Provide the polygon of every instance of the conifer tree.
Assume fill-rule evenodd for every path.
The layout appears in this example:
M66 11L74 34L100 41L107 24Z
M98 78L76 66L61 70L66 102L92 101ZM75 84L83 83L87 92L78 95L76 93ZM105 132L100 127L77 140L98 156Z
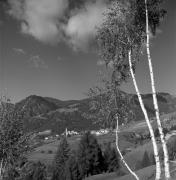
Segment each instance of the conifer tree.
M115 149L111 147L111 144L109 143L107 143L104 153L105 162L107 170L106 168L107 173L108 172L116 172L119 168L120 166L119 161L119 157Z
M55 158L53 165L54 167L52 178L52 180L66 180L66 165L68 158L69 160L70 150L69 145L66 138L64 137L61 141L58 148Z
M88 133L85 133L80 141L78 149L78 164L79 162L81 176L82 178L87 177L90 175L93 175L98 174L103 172L105 168L103 154L102 156L102 152L98 143L96 137L91 134L89 133L91 132L86 132Z
M69 158L67 162L66 169L67 180L82 180L80 173L78 162L76 156L75 152L74 154L72 154Z

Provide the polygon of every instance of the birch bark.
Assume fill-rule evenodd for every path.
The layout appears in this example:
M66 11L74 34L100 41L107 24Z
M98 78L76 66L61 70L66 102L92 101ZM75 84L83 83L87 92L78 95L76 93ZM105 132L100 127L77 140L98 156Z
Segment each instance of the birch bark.
M119 130L118 126L119 128L118 123L118 117L116 114L116 124L117 122L116 127L116 147L121 159L121 160L128 170L134 177L136 180L140 180L137 174L133 171L132 170L126 162L119 148L118 141L118 130Z
M146 110L144 104L138 87L137 84L135 76L132 65L131 52L131 50L129 50L128 57L129 61L130 71L133 82L138 98L139 102L145 118L147 125L149 129L150 134L152 143L153 145L154 154L156 165L156 173L155 180L157 180L161 179L161 167L158 151L158 149L155 136L154 137L154 132L151 124Z
M155 83L154 78L153 68L152 63L150 49L149 28L148 15L147 0L145 0L145 4L146 18L146 31L147 39L146 44L147 54L148 62L150 73L151 85L152 89L153 101L155 112L158 128L162 145L164 154L164 164L165 176L166 180L170 179L171 175L170 174L169 160L168 151L163 130L161 123L159 110L157 98L156 93Z

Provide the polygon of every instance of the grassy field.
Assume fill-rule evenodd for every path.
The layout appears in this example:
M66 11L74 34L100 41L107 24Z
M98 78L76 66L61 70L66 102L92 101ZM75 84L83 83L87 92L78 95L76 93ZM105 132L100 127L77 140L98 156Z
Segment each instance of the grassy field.
M118 177L116 173L111 173L107 174L102 174L89 177L84 180L135 180L135 178L130 174L124 176ZM145 168L144 168L140 170L136 171L136 173L139 177L142 180L155 180L155 166L150 166ZM176 178L176 163L172 163L170 164L171 166L171 172L172 180L175 180ZM162 180L165 180L164 175L163 173L162 176Z
M129 176L129 174L124 176L118 177L116 173L108 173L110 174L105 174L97 175L84 179L87 180L135 180L135 178L130 174ZM138 171L136 171L137 175L139 176L141 180L149 180L150 177L150 180L154 180L155 170L155 166L151 166L149 167L148 167Z
M149 139L144 141L143 142L142 144L138 143L136 144L133 138L134 132L139 134L144 133L149 133L148 128L145 121L141 121L134 124L130 124L126 127L121 127L121 130L119 134L119 143L121 151L123 151L127 149L131 150L127 153L126 153L124 157L127 162L129 165L133 170L136 168L136 164L140 162L142 159L145 151L147 151L149 158L153 153L153 148L152 144ZM59 140L55 140L55 141L47 143L45 143L39 147L35 148L33 152L32 152L28 155L28 159L34 161L39 161L43 162L48 165L52 164L53 160L59 144L60 142ZM121 163L121 169L123 173L124 171L127 175L119 177L116 173L102 174L93 176L85 179L86 180L132 180L135 178L128 174L129 173L127 169ZM145 180L154 180L155 174L155 166L152 166L136 171L140 178L140 179ZM97 136L97 139L103 150L103 148L105 143L110 142L111 142L114 147L115 145L115 133L110 133L105 135ZM73 136L75 137L70 137L69 136L68 141L72 150L76 150L78 147L80 136ZM172 165L172 175L176 177L176 164L175 161ZM168 114L170 115L166 115L162 116L162 120L167 119L173 116L173 114ZM171 143L175 142L176 136L173 137L167 142L173 144ZM156 127L156 121L154 120L152 121L153 127ZM173 124L172 120L173 121L175 121L175 118L172 118L169 122L169 124ZM158 144L159 149L162 145L158 143Z
M138 147L132 151L128 153L125 155L125 159L128 164L133 170L136 169L137 163L140 163L143 158L145 151L148 153L149 157L153 154L153 147L151 142L147 143L143 145ZM127 171L126 167L121 166L124 168L122 168L124 172L128 172L128 169ZM161 144L158 144L159 149L161 146Z
M119 134L119 143L121 151L125 150L125 149L129 148L133 151L127 154L130 154L126 156L127 160L130 164L134 165L134 162L142 157L145 150L146 149L148 149L148 151L152 151L152 147L150 143L143 146L138 146L136 149L136 145L128 139L128 136L124 136L131 132L135 132L147 130L147 127L145 122L143 121L135 124L134 125L132 124L126 128L122 128L121 132ZM35 150L28 155L29 160L35 161L39 161L43 162L47 164L50 164L53 160L59 144L60 142L61 141L57 140L56 141L48 143L46 143L43 145L34 149ZM98 136L97 137L99 143L102 147L103 149L103 144L109 142L111 142L113 147L114 145L115 147L115 133L109 133L109 134ZM72 150L73 150L77 149L80 138L79 136L68 137L68 141ZM137 160L136 158L137 156Z
M28 155L28 159L34 161L39 161L43 162L47 164L51 164L53 160L59 144L61 142L58 140L55 141L50 143L46 143L43 145L34 149L35 150ZM109 134L98 136L97 137L99 143L102 147L103 149L103 144L109 142L111 142L113 147L114 145L115 147L115 134L113 133L109 133ZM126 140L126 138L120 135L118 136L120 137L119 140L120 148L121 150L125 150L127 148L135 148L135 145L132 143ZM80 138L80 137L76 136L78 137L74 136L76 137L70 137L69 136L68 141L72 150L76 150L78 146Z

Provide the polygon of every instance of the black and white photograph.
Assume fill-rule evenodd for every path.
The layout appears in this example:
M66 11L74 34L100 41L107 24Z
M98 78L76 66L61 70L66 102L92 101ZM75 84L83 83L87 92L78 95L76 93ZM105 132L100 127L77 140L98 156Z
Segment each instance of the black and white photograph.
M176 0L0 0L0 180L176 180Z

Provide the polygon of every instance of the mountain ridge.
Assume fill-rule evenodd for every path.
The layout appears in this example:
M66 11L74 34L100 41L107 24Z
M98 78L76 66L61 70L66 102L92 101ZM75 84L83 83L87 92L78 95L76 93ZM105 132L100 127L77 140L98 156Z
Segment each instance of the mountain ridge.
M59 134L64 131L66 127L69 129L79 131L97 129L101 127L97 124L95 124L93 119L86 119L83 114L88 112L90 107L90 99L88 98L83 99L79 100L67 100L65 101L49 97L43 97L35 95L31 95L15 104L16 110L23 112L24 116L24 121L25 127L27 131L43 131L49 129L51 129L53 133L57 133ZM176 98L168 93L162 92L161 93L157 93L157 97L160 109L160 114L164 114L176 111ZM139 121L145 118L144 117L139 104L138 100L137 95L133 94L129 94L122 91L124 93L130 98L130 102L132 109L137 117L133 121ZM153 117L155 113L154 111L153 104L152 94L143 94L142 97L144 101L145 106L148 112L150 117Z

